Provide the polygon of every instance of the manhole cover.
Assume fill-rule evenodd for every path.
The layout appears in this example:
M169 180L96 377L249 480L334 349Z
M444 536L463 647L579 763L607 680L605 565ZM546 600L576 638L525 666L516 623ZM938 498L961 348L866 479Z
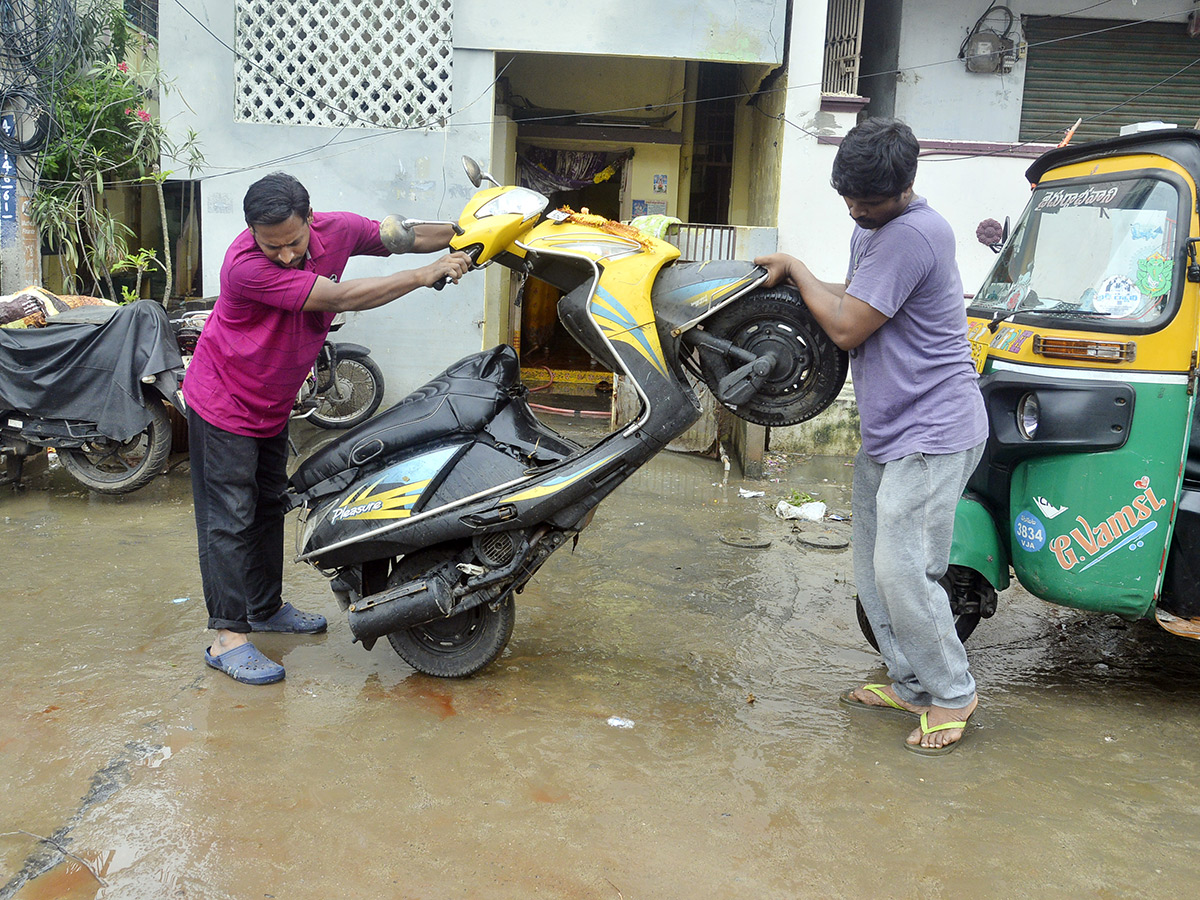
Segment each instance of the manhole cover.
M849 539L843 535L832 532L800 532L795 535L795 540L803 545L819 549L843 549L849 546Z

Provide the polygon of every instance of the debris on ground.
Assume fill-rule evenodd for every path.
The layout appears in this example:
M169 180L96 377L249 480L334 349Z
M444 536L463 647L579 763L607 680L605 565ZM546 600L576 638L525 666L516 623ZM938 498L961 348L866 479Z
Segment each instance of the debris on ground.
M780 500L775 508L775 514L778 518L788 520L794 519L817 522L824 518L827 508L826 504L821 501L812 501L797 505L792 504L785 500Z

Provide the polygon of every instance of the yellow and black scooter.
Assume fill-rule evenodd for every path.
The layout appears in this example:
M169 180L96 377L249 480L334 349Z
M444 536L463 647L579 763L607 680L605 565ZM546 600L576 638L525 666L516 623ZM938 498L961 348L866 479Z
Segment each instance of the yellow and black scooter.
M351 631L368 649L384 635L402 658L418 670L435 676L462 677L478 671L503 652L514 624L513 598L554 550L585 528L600 501L699 417L699 404L684 371L693 370L725 406L749 422L788 425L814 416L833 402L844 382L848 359L817 326L794 289L760 289L766 271L742 261L679 263L677 248L622 224L566 210L547 211L548 199L524 187L502 186L465 158L467 173L478 190L461 215L452 245L481 265L494 261L565 291L558 310L566 329L601 363L630 381L642 403L637 419L586 450L539 422L526 401L515 351L504 345L464 358L383 414L350 431L309 458L289 481L295 504L303 506L299 557L333 577L333 588L347 609ZM403 248L413 223L390 218L383 224L385 242Z

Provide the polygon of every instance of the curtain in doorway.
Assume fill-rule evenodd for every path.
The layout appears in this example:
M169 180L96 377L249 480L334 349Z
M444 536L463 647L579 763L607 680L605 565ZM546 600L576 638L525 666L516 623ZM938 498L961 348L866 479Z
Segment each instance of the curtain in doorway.
M622 165L634 154L632 149L619 152L605 152L578 150L558 150L535 147L528 147L518 152L517 161L518 184L547 195L558 191L577 190L592 184L601 183L618 174Z

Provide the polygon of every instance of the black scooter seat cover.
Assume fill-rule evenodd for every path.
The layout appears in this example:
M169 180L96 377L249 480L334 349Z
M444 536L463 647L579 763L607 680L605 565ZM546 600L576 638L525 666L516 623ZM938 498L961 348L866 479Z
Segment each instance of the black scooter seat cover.
M520 369L516 352L506 344L461 359L386 411L354 428L316 452L297 469L288 482L293 492L303 493L346 470L354 469L388 456L396 449L418 446L440 438L471 435L480 431L511 401L513 388L519 383Z

